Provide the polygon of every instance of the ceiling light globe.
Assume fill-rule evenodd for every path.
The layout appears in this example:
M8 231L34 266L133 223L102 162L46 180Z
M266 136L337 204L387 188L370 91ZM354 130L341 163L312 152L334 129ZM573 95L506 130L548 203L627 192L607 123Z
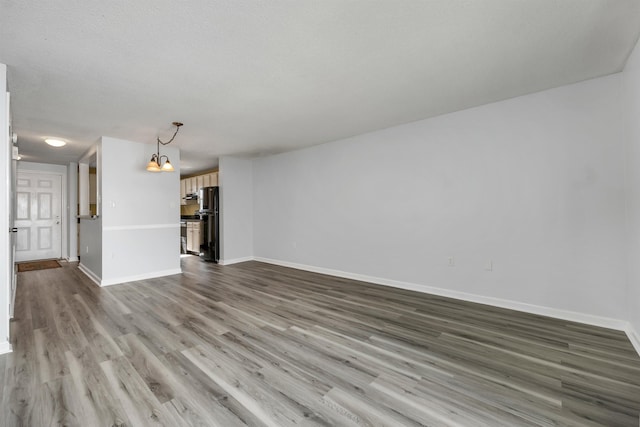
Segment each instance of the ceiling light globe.
M160 172L161 170L159 166L156 161L152 160L147 164L146 170L152 172Z
M173 166L172 165L168 159L167 159L163 165L162 167L162 171L173 172L174 170Z
M57 139L48 138L44 141L49 145L55 147L61 147L65 145L66 145L66 141L61 140Z

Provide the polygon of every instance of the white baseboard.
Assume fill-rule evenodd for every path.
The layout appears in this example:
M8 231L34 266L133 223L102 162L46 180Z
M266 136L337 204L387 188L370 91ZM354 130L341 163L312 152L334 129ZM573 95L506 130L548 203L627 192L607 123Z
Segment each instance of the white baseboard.
M96 284L101 287L136 281L143 280L177 274L181 274L182 272L181 268L160 271L132 276L126 276L104 280L103 280L84 265L81 262L78 266L79 270L81 271Z
M548 307L540 306L509 300L485 296L424 285L381 278L302 264L254 256L254 260L271 264L334 276L393 287L408 290L442 296L465 301L478 303L544 316L622 331L628 331L628 322L621 320Z
M78 266L78 269L82 272L91 280L100 287L101 278L80 262Z
M79 260L79 258L77 257L68 257L66 258L67 262L78 262Z
M633 346L639 355L640 355L640 332L639 334L637 330L635 330L632 324L628 323L625 331L627 335Z
M11 344L7 341L3 341L5 342L0 343L0 354L12 353L12 348Z
M236 258L237 259L222 260L222 258L219 262L220 265L229 265L244 262L255 260L254 259L253 255L248 257Z
M153 272L137 275L119 277L106 280L101 280L100 286L108 286L130 282L149 279L172 275L181 274L182 270L179 268L173 269Z

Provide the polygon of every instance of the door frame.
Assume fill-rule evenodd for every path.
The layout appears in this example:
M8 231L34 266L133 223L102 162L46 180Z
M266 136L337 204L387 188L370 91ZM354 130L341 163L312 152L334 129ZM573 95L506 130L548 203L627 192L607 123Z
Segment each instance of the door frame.
M9 198L10 202L8 207L9 215L9 226L11 230L10 234L9 261L12 264L9 266L10 278L10 299L9 314L11 319L14 318L16 294L17 294L17 268L15 260L17 230L15 227L17 175L18 156L18 147L11 143L10 169L9 172L10 177L8 181L9 193ZM10 134L13 133L10 126ZM9 117L9 123L11 123L10 116ZM8 99L10 95L8 92Z
M11 352L12 348L10 341L11 330L10 325L11 278L11 263L9 253L11 245L9 209L12 207L10 181L11 180L12 144L9 137L9 99L6 78L7 69L6 65L0 63L0 174L4 179L4 184L0 183L0 205L5 207L0 209L0 227L5 229L0 231L0 354Z
M68 197L67 166L25 162L21 161L18 164L17 174L24 173L33 173L59 176L61 181L61 254L61 259L69 260L68 245L69 236L68 234L69 226L68 228L69 214Z

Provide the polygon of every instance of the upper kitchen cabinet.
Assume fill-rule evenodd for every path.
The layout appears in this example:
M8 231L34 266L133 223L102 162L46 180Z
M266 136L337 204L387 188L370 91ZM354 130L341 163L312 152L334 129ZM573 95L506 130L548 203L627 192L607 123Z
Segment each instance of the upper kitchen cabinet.
M190 177L192 178L187 178L187 182L188 182L187 186L188 190L188 194L192 194L197 193L199 192L199 188L197 184L197 177Z
M204 175L203 176L203 187L207 187L218 186L218 174L219 173L216 172Z
M192 194L199 194L199 189L206 187L218 186L218 171L186 178L182 178L180 182L180 205L187 205L186 196Z
M180 204L182 205L186 205L186 197L187 193L186 188L186 181L185 179L181 179L180 184Z

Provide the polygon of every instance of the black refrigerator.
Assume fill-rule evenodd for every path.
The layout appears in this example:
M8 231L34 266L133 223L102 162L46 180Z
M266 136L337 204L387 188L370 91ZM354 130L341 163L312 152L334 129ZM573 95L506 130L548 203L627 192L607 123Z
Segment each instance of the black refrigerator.
M202 241L200 249L200 256L203 260L218 263L220 254L219 237L219 187L205 187L200 190L199 199L200 209L198 213L202 221L201 231L202 235Z

